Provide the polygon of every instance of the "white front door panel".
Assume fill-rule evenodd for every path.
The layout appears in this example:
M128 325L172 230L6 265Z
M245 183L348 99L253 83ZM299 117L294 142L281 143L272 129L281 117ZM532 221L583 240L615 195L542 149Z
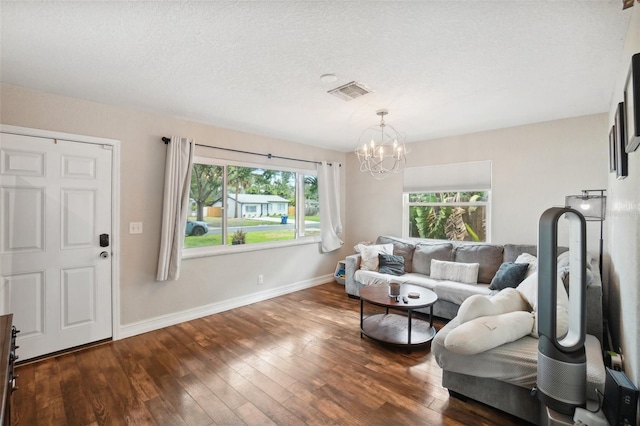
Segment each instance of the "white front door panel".
M111 304L111 264L110 247L99 247L99 234L111 234L111 183L112 151L101 145L2 133L0 141L0 280L0 314L13 313L15 326L22 331L18 336L21 359L27 359L112 337ZM108 252L106 258L99 255L104 251Z

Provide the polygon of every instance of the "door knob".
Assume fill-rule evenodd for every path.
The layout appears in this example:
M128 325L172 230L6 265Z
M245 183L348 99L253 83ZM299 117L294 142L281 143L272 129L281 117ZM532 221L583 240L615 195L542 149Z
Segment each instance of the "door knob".
M100 257L104 259L108 258L109 257L109 253L106 251L104 251L100 253Z

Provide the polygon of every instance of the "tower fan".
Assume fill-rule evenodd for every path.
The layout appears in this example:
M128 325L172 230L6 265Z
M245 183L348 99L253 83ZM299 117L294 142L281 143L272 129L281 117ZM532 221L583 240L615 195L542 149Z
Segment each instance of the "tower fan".
M538 256L538 332L539 336L537 374L537 396L545 406L562 414L573 415L575 408L586 406L586 358L584 344L585 339L586 247L586 222L581 213L570 208L553 207L545 211L539 221ZM557 259L558 221L564 215L569 221L570 273L568 323L568 333L564 336L557 336L557 288L558 284Z

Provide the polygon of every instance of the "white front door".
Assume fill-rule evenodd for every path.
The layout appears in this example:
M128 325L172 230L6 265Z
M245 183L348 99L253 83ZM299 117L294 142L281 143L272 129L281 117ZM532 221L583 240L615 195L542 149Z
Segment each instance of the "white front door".
M111 263L112 223L111 211L112 146L4 133L0 133L0 314L14 313L14 325L22 332L18 335L19 355L21 360L39 356L112 337Z

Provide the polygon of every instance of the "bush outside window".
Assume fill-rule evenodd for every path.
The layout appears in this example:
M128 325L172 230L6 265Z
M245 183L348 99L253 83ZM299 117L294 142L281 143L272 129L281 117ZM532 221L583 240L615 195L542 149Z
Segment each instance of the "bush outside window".
M487 242L489 234L488 229L490 206L490 191L473 191L461 192L442 192L412 193L404 194L405 203L405 234L410 237L419 238L449 240Z
M244 244L256 244L270 242L289 241L320 234L320 218L317 187L317 179L314 171L287 170L280 168L265 168L260 166L226 162L204 157L195 157L192 170L190 204L184 246L185 250L200 248L210 248L213 253L216 247ZM198 232L189 232L194 229Z

